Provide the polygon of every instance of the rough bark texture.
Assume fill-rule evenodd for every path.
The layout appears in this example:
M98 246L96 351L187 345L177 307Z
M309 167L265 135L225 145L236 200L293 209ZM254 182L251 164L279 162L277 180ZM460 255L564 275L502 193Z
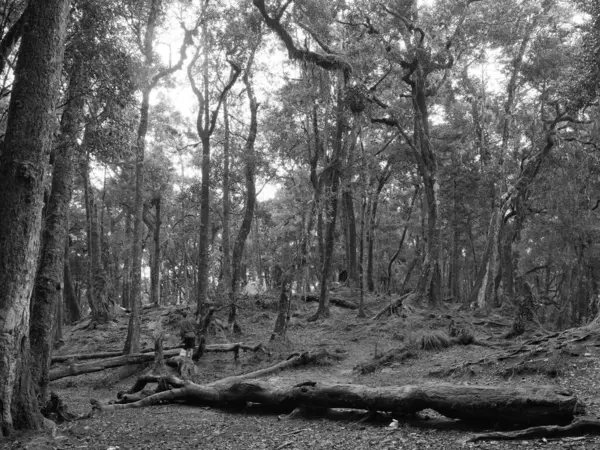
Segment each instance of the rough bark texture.
M70 2L66 0L30 1L15 73L15 78L8 113L7 125L0 158L0 427L4 436L16 428L40 428L41 418L33 393L29 369L29 332L30 298L33 287L39 248L44 177L55 129L55 112L63 58L66 20Z
M44 404L48 399L48 374L54 339L54 331L57 306L62 305L61 301L64 289L64 259L67 240L68 207L70 199L74 170L73 157L84 113L83 78L83 66L81 61L75 61L71 75L67 97L67 105L62 115L61 134L62 138L55 153L50 199L46 209L46 214L42 238L40 260L33 293L30 332L32 359L31 371L39 401Z
M72 281L72 277L68 255L69 253L69 244L68 239L65 245L64 268L64 302L66 309L68 312L68 323L73 323L81 319L82 315L78 299Z
M553 386L536 386L528 388L516 388L504 386L489 386L438 384L372 387L347 384L325 384L309 381L290 387L275 386L264 382L238 380L234 379L228 382L224 380L206 385L200 385L189 382L178 383L176 388L146 398L136 403L112 405L99 405L102 410L113 410L149 406L161 401L171 401L182 400L187 402L222 406L249 402L261 404L279 410L292 410L299 407L357 409L371 411L382 411L405 415L416 413L425 409L432 409L447 417L477 423L528 426L550 424L564 424L570 422L581 409L578 400L572 393Z

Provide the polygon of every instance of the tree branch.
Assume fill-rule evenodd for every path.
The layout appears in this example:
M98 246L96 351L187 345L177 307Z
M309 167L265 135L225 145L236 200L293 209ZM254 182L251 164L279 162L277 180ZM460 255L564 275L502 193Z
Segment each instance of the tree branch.
M264 0L253 0L253 4L260 12L268 27L272 29L279 37L283 42L288 51L288 55L290 59L305 61L312 63L328 71L341 70L347 80L352 72L352 68L350 64L338 56L331 54L323 55L312 51L299 49L295 44L293 38L281 24L279 14L273 18L267 12Z

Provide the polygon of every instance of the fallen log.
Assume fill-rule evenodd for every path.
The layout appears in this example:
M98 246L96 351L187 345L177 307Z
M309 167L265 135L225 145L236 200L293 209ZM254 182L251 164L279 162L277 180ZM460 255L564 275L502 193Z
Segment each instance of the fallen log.
M113 351L101 352L85 354L79 354L61 355L53 356L51 361L53 363L51 364L68 362L75 361L80 361L94 359L103 359L115 357L123 356L123 351L122 350L118 351ZM141 351L140 353L143 354L151 353L155 352L155 348L149 348ZM182 347L179 345L177 346L164 347L164 350L170 350L179 349Z
M92 400L93 408L105 411L151 406L159 403L181 401L188 403L218 406L244 405L248 403L257 403L274 409L291 411L297 408L339 408L389 412L393 414L414 414L425 409L432 409L449 418L479 423L525 426L559 424L566 424L573 420L575 414L584 411L579 401L572 393L553 386L537 386L526 388L503 386L490 386L435 384L377 387L347 384L323 384L310 381L290 387L284 387L257 381L234 381L200 385L186 381L179 387L155 394L134 403L104 405Z
M96 372L116 367L153 361L155 357L155 351L150 352L116 356L96 361L78 364L71 364L67 366L51 369L49 375L49 381L54 381L62 378ZM236 360L238 359L240 350L245 351L262 351L267 352L262 344L256 344L233 343L229 344L217 344L207 345L204 350L208 352L233 352ZM179 355L181 347L175 347L163 351L163 357L174 357ZM167 364L177 366L178 362L171 359L166 361ZM103 354L111 354L109 351Z
M354 310L358 310L358 305L351 301L336 297L330 297L329 300L330 304L343 308ZM304 297L306 302L319 302L319 297L312 295L308 295Z
M107 352L101 352L86 354L82 354L60 355L52 357L52 364L59 363L97 359L104 359L124 356L122 351L111 351ZM230 351L235 353L241 350L245 352L250 351L266 351L265 347L261 343L255 344L247 344L241 342L237 343L213 344L206 346L204 350L207 352L228 352ZM182 348L181 344L176 346L163 347L165 351L178 350ZM152 354L156 351L151 348L140 351L140 354Z
M51 369L49 373L49 381L54 381L62 378L101 371L108 369L126 365L139 364L154 360L154 353L137 353L85 363L79 364L71 364L67 366ZM162 352L166 356L175 356L179 354L180 349L174 349Z
M406 299L413 294L410 292L390 301L390 303L384 307L373 316L371 320L376 320L386 315L392 315L400 307L401 307L405 299Z
M208 386L225 385L230 385L234 383L249 379L255 379L281 371L295 367L318 363L331 358L331 354L324 350L319 352L308 352L291 354L286 360L279 362L268 367L244 374L227 377L208 384ZM156 394L170 388L182 388L187 382L183 379L173 375L163 376L152 373L140 376L132 388L125 393L121 392L117 395L121 403L131 403L142 399L148 395L136 395L143 390L148 383L158 383Z

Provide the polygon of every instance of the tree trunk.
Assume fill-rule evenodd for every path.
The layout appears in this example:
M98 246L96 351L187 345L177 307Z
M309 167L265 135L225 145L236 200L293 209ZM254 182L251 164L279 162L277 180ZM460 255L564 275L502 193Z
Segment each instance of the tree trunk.
M70 2L66 0L30 1L27 10L27 17L15 70L14 84L9 106L5 136L0 154L0 268L0 377L0 427L4 436L16 429L36 429L41 428L42 420L35 397L29 368L30 358L29 326L30 306L39 248L44 177L52 144L52 138L55 128L55 112L63 60L66 23Z
M345 224L347 239L346 238L347 256L347 263L348 277L347 282L349 287L356 287L358 283L357 254L357 233L356 218L354 208L354 203L350 186L344 189L342 196L342 200L345 219ZM344 180L344 182L349 183L349 180Z
M69 245L68 238L65 245L64 266L64 301L68 314L68 323L73 323L81 319L82 315L80 305L72 282L72 278L69 259Z
M284 274L282 278L280 296L278 306L278 313L273 332L270 339L274 340L277 338L285 340L287 328L289 322L290 306L291 283L290 274Z
M161 212L161 195L159 194L153 201L156 216L153 229L153 254L151 270L151 280L150 303L158 305L161 304L160 281L161 253L160 249L161 245L160 238L160 230L161 222L160 218Z
M407 218L405 224L398 247L395 253L393 254L388 263L387 272L387 293L391 295L391 286L393 278L392 269L393 264L399 255L402 250L405 240L413 210L415 202L419 192L419 186L415 184L415 188L407 214ZM410 278L411 269L407 274L409 275L408 278ZM402 295L405 292L401 292Z
M126 341L124 347L124 353L130 354L139 352L140 348L141 317L142 296L141 298L142 282L141 277L143 221L143 190L144 176L145 140L148 128L149 110L150 106L149 102L151 87L146 87L142 93L142 103L140 109L140 121L137 134L135 165L135 188L133 214L133 229L131 259L131 285L130 298L131 310Z
M238 284L240 264L247 238L251 230L256 201L255 175L256 165L256 157L254 149L258 125L257 120L258 104L255 96L252 82L248 68L243 77L250 106L250 122L249 133L244 147L245 167L245 177L246 193L244 215L233 250L232 263L231 307L228 322L234 331L241 331L236 319L237 309L235 302L236 296L236 289Z
M185 30L183 42L179 51L179 59L177 63L161 70L152 75L154 64L154 47L155 33L161 12L162 0L151 0L149 7L148 14L143 35L143 46L142 51L144 59L144 66L147 76L143 81L142 98L140 109L140 120L137 132L135 167L135 195L133 216L134 220L133 238L131 255L132 261L131 300L131 311L127 337L124 347L124 353L135 353L139 351L139 345L141 321L140 315L141 311L141 279L143 216L143 205L144 163L150 104L150 94L163 78L167 77L181 68L186 57L186 50L191 41L190 34L194 32ZM141 31L143 26L139 23Z
M125 237L124 241L126 244L124 247L124 257L122 279L122 283L121 306L126 309L131 309L131 256L132 252L131 245L133 241L131 223L131 215L129 210L125 210Z
M323 180L323 197L324 209L323 214L327 215L323 220L325 227L325 234L323 239L322 260L319 305L315 314L308 319L314 321L320 318L329 317L329 285L335 236L336 221L338 213L338 201L341 165L344 158L345 145L355 146L359 128L358 118L354 119L352 130L346 143L343 142L344 128L345 124L343 116L341 76L338 74L337 101L336 124L335 138L333 144L333 154L329 166L324 169L320 176Z
M155 394L136 403L105 405L96 404L103 412L149 406L163 402L184 401L195 404L223 405L257 403L279 411L290 411L296 408L337 408L389 412L393 414L410 415L426 409L431 409L451 419L458 419L475 424L500 424L506 426L526 426L569 423L582 409L578 399L568 391L552 386L536 386L529 388L498 386L456 385L441 383L417 385L371 387L363 385L341 384L327 384L308 381L289 387L281 386L259 381L236 380L224 381L204 385L176 380L176 388Z
M30 330L32 361L31 371L39 402L45 404L48 399L48 374L54 341L54 332L57 307L62 305L64 286L65 249L67 244L68 209L71 193L74 170L73 158L84 113L85 78L82 62L76 60L73 66L67 96L66 107L63 113L61 128L61 140L55 154L50 198L46 210L46 217L43 230L40 259L32 299Z
M223 224L222 239L223 269L223 285L225 289L225 294L228 298L232 288L232 268L231 259L230 236L230 163L230 132L228 106L227 96L223 101L223 115L224 131L223 154L223 179L222 183L223 195L223 202L222 206L223 210L222 226Z
M425 89L426 83L426 76L419 67L416 72L416 77L412 85L414 116L414 131L417 165L423 182L426 204L426 219L427 217L425 252L420 275L416 289L417 294L427 300L430 306L438 306L441 301L441 275L439 262L441 247L441 241L438 220L438 198L437 165L436 156L431 147L431 140L429 130L429 115Z

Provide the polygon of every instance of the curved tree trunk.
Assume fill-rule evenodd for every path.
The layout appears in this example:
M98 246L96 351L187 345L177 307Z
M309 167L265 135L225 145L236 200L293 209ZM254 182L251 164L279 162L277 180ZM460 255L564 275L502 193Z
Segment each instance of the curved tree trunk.
M15 71L13 90L9 106L6 131L0 154L0 268L0 389L0 426L3 435L9 435L13 429L40 429L42 420L35 397L29 369L30 355L29 331L30 299L33 288L39 247L44 176L52 144L56 104L58 97L64 50L64 41L69 4L68 0L29 1L25 26Z
M254 149L258 126L257 119L258 104L256 100L248 66L243 78L246 89L250 105L250 122L249 133L244 147L245 167L245 177L246 193L244 215L233 250L232 259L232 264L231 305L228 321L234 331L241 331L236 319L237 311L237 307L235 302L240 268L240 264L247 238L251 231L252 223L256 201L255 174L256 166L256 157Z

